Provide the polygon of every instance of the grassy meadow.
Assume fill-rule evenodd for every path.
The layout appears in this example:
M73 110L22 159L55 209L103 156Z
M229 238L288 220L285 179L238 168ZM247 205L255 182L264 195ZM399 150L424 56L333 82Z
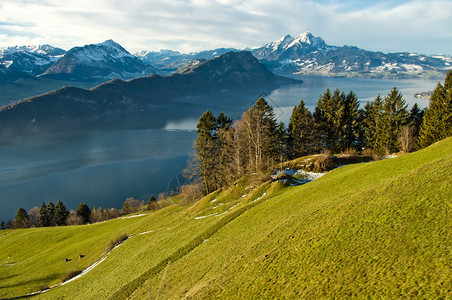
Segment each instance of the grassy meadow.
M193 204L180 202L142 216L114 220L92 225L0 231L0 298L12 298L58 284L58 286L32 298L53 299L133 299L164 298L168 299L189 298L199 299L232 298L448 298L452 292L452 137L420 151L381 161L348 165L333 170L316 180L302 186L286 186L280 181L263 181L255 176L245 176L228 189L214 192ZM125 232L131 237L116 248L97 266L83 276L63 285L59 285L67 273L73 271L81 271L103 257L109 242ZM65 263L65 258L73 259Z

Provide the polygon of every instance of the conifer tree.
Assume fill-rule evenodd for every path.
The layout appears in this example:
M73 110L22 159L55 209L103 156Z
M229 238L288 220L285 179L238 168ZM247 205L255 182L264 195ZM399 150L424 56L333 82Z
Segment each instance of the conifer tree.
M409 122L410 126L413 128L413 132L416 138L417 136L418 138L420 128L422 124L423 120L424 112L425 111L420 109L417 103L415 103L410 111Z
M375 150L383 148L381 136L382 130L383 103L380 95L378 95L373 102L369 102L365 105L363 115L364 139L364 146Z
M360 139L362 135L362 128L361 123L362 113L359 107L359 102L357 96L351 90L348 95L343 99L344 101L342 105L343 110L341 126L342 130L341 135L341 150L352 148L358 149L361 145Z
M218 154L217 158L218 170L219 170L216 174L217 179L217 183L219 187L225 186L229 184L235 180L237 176L237 171L235 167L234 157L235 157L234 130L232 126L233 124L232 119L228 118L222 111L216 120L217 122L216 139L216 143Z
M424 114L423 122L420 129L419 136L419 141L418 148L423 148L452 135L452 71L449 71L446 75L444 85L438 83L430 98L429 105Z
M49 221L49 226L54 226L56 225L55 218L55 213L56 209L54 204L50 201L47 206L47 209Z
M159 205L156 198L155 199L154 195L151 195L148 201L147 208L149 210L154 210L154 211L158 209L159 207Z
M1 230L7 229L6 228L6 227L4 222L2 219L1 226Z
M90 219L91 211L88 205L82 202L81 202L76 211L76 215L81 218L83 223L86 224Z
M40 210L40 224L42 227L46 227L50 226L50 220L49 215L46 204L43 201Z
M19 208L16 213L15 219L17 228L27 228L28 226L28 215L25 209L23 208Z
M277 153L279 153L279 162L283 162L288 156L288 132L286 128L284 122L280 121L277 127L276 135L277 141Z
M398 139L399 133L402 127L408 123L409 116L406 103L401 94L395 86L388 94L384 99L383 107L382 124L382 133L381 131L382 144L384 151L388 154L399 150Z
M336 89L332 95L328 88L325 93L319 97L315 111L314 116L322 131L322 140L324 148L334 151L340 150L340 138L343 131L343 125L344 103L346 98L345 94L338 89Z
M55 210L55 225L57 226L61 226L65 225L66 220L69 215L69 211L68 211L63 203L59 200L58 199L57 204Z
M320 133L316 124L314 118L306 107L302 98L298 106L294 107L289 123L288 130L288 139L289 157L294 158L310 154L313 154L320 151L318 143L319 135Z
M197 133L198 135L195 146L197 154L199 158L199 163L200 177L203 184L203 192L207 194L217 189L217 184L215 178L215 173L218 172L217 163L218 148L216 144L216 139L217 121L214 115L208 110L200 117L197 127Z

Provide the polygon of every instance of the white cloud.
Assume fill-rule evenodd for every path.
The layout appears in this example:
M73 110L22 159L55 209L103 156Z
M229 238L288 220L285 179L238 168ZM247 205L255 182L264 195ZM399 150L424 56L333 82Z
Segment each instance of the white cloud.
M218 47L234 47L259 46L287 34L295 35L307 30L323 37L327 43L335 45L353 44L365 49L389 52L408 51L451 54L452 44L452 21L448 13L452 11L452 1L406 1L400 2L388 1L358 1L354 0L342 1L327 0L323 1L287 0L218 0L214 1L202 0L132 0L128 1L112 0L89 1L85 0L57 0L35 1L2 0L0 11L2 18L0 25L0 45L23 44L38 44L47 43L67 49L75 46L99 42L111 38L118 42L131 51L143 49L154 50L165 48L187 51L210 49ZM21 26L26 19L28 26Z

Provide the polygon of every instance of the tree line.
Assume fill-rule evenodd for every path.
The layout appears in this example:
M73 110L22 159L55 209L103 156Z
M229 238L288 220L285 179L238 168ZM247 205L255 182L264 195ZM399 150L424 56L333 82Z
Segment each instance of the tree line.
M307 155L319 153L326 150L336 153L349 150L358 151L366 150L377 155L385 155L401 151L408 152L425 147L452 134L452 70L446 74L445 84L438 83L430 99L429 107L422 111L416 103L410 110L396 86L383 98L379 95L360 109L357 95L352 90L348 94L337 89L332 92L328 89L320 95L313 114L307 109L303 100L293 110L288 126L276 121L273 109L264 98L259 98L254 105L244 112L241 119L234 121L221 112L217 117L208 109L201 117L197 125L197 138L195 142L195 151L185 171L185 176L191 178L197 177L201 180L203 193L207 194L230 184L245 174L268 171L277 163Z
M27 212L24 208L19 208L16 213L15 219L10 221L6 225L3 220L1 223L1 229L12 228L46 227L72 225L80 225L90 223L95 223L116 218L120 216L143 211L150 210L154 211L160 208L155 197L152 194L147 202L138 200L131 197L125 200L121 209L95 207L91 210L89 206L83 202L80 203L76 210L68 210L62 201L58 200L56 206L51 200L48 204L42 203L40 208L34 207Z

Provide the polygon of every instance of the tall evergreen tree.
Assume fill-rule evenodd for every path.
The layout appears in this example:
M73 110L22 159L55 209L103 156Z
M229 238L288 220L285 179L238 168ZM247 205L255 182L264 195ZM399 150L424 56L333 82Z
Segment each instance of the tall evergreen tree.
M365 105L363 115L364 139L364 146L375 150L382 149L383 147L381 135L382 133L382 127L383 105L383 101L380 95L378 95L373 102L369 102Z
M69 215L69 211L68 211L63 203L59 200L58 199L57 204L55 210L55 225L57 226L61 226L65 225L66 220Z
M46 204L43 201L40 210L40 224L42 227L46 227L50 226L50 220L49 215Z
M6 227L4 222L2 219L1 226L1 230L7 229L6 228Z
M216 141L216 145L218 153L217 160L217 166L218 172L216 172L216 180L219 187L225 186L229 184L235 180L237 176L237 171L235 167L234 156L235 158L234 130L232 127L233 123L232 119L228 118L222 111L216 120L217 124L216 135L215 133Z
M294 158L310 154L313 154L320 151L319 146L319 130L314 118L306 107L302 98L298 106L295 106L292 112L288 127L288 139L289 157Z
M423 121L424 112L425 111L420 109L417 103L415 103L411 109L410 111L409 120L409 125L413 128L413 132L416 138L417 137L419 136L419 131Z
M28 215L25 209L23 208L19 208L16 213L15 219L17 228L27 228L28 226Z
M49 219L49 226L54 226L56 225L55 218L55 214L56 208L54 204L50 201L47 206L47 210Z
M81 218L84 224L88 223L90 219L91 211L88 205L82 202L81 202L76 211L76 215Z
M277 151L279 154L279 162L283 162L288 156L288 132L286 128L284 122L280 121L277 127L277 135L276 133L277 141Z
M419 136L419 141L418 148L423 148L452 135L452 71L449 71L446 75L444 85L438 84L431 95L428 108L425 111L423 122L420 129Z
M328 88L325 93L319 97L315 111L314 116L322 131L322 139L324 147L333 151L338 151L341 147L340 142L341 134L344 130L343 118L344 112L344 104L346 100L346 95L337 88L332 95Z
M381 134L383 147L385 152L388 153L395 152L399 150L398 140L399 132L403 126L407 125L409 116L406 103L401 94L395 86L388 95L384 99L383 107L382 124L382 132Z
M199 158L199 163L200 177L203 184L203 192L207 194L217 189L218 187L215 177L215 173L218 172L217 165L218 148L216 144L216 139L217 121L214 115L208 110L200 117L197 127L197 131L198 136L195 143L196 152Z
M341 135L341 151L349 148L354 148L359 149L361 145L362 128L361 123L362 113L359 107L359 102L356 94L350 91L348 95L343 99L344 101L342 105L343 110L342 117L341 126L342 130Z

